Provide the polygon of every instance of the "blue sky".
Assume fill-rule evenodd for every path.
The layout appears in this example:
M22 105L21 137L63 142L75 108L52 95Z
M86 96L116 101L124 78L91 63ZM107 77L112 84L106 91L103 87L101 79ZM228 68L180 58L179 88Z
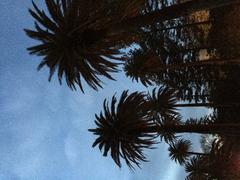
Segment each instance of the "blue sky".
M86 180L104 180L108 179L119 180L181 180L185 178L184 170L169 159L166 144L157 145L157 149L145 151L149 158L149 162L143 164L141 170L137 170L133 173L126 167L119 169L109 157L103 157L97 148L90 148L95 137L86 129L95 127L94 122L94 114L100 112L104 98L110 98L116 91L119 95L124 89L130 89L130 91L141 90L147 90L139 84L133 83L125 77L123 73L115 75L117 81L105 81L104 89L97 92L85 87L85 95L78 91L72 91L64 85L60 86L56 77L48 84L48 70L44 69L37 73L36 68L41 58L28 55L26 48L35 43L24 35L23 28L28 28L33 26L33 21L28 13L27 9L32 7L30 0L0 0L0 47L1 51L0 64L0 157L0 180L77 180L81 179ZM190 110L181 112L186 116L197 116L206 110ZM39 0L38 4L43 4L43 0ZM196 139L196 136L190 135L191 138Z

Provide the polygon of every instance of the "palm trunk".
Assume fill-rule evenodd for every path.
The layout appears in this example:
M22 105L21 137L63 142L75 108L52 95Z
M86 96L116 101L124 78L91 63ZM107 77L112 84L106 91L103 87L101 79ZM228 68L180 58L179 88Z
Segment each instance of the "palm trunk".
M117 23L111 27L106 28L102 29L99 29L100 32L114 32L124 30L128 30L132 28L144 26L154 23L169 20L180 17L184 17L189 15L192 13L203 10L209 10L215 8L229 5L234 4L238 4L240 0L194 0L163 8L160 10L154 11L143 15L139 15L119 22L120 23ZM69 33L72 33L77 30L81 28L82 27L78 27Z
M154 126L148 127L144 129L143 128L143 132L154 133L168 132L181 133L190 133L209 134L216 134L235 135L240 135L240 124L208 124L204 125L192 124L186 124L184 125L172 125Z
M204 25L209 24L213 21L208 20L206 21L198 22L186 24L174 26L169 27L160 29L157 31L164 31L168 30L177 29L188 28L193 26Z
M179 53L177 54L183 53L198 52L201 50L212 50L215 48L213 47L208 46L210 45L206 45L204 46L195 47L187 48L181 48L181 47L175 52L173 53Z
M226 108L227 107L231 107L235 105L235 106L238 104L226 104L228 105L221 104L207 103L196 103L192 104L194 103L187 104L183 103L185 104L176 104L172 107L213 107L217 108L218 107L222 107Z
M205 107L220 108L229 108L233 107L240 106L240 104L238 103L223 104L207 103L192 103L188 104L184 103L185 104L175 104L170 107L181 108L186 107L192 108L197 107L203 107L207 108ZM145 104L145 108L147 109L151 109L153 106L152 102L148 101L150 102L146 102ZM170 108L167 106L166 106L162 105L162 108Z
M240 0L193 0L187 2L178 4L163 8L163 9L148 13L149 14L141 15L137 16L123 21L117 24L114 28L119 29L127 29L130 27L143 26L157 22L168 20L180 17L184 17L189 15L195 12L203 10L209 10L215 8L233 4L238 4Z
M195 67L211 65L221 66L226 65L240 65L240 59L221 60L215 59L210 59L208 60L199 61L188 63L175 64L169 65L162 65L158 67L155 66L150 68L151 67L149 67L145 69L143 67L143 71L147 72L148 73L157 73L168 70L176 70L183 69L189 67Z
M192 155L204 156L208 156L210 154L196 152L187 152L187 154Z

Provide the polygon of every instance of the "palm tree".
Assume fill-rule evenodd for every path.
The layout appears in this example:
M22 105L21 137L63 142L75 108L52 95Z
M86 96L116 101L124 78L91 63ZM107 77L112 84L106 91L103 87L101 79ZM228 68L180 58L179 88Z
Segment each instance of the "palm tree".
M165 64L163 64L156 54L154 56L154 52L149 51L151 52L146 52L146 54L141 54L139 57L139 54L136 58L132 58L128 61L126 61L126 70L135 70L141 71L138 73L158 73L164 71L169 71L183 69L190 67L195 67L210 66L212 65L217 66L236 65L240 65L240 60L238 59L224 59L226 60L221 59L213 58L206 60L197 60L193 62L185 63Z
M193 156L185 165L185 170L188 174L186 178L186 180L213 180L211 179L218 180L238 180L240 177L238 172L230 172L227 170L225 169L227 168L230 161L228 158L226 163L226 161L219 161L213 160L213 162L211 162L212 159L203 158L202 156ZM218 158L217 156L216 159Z
M187 103L180 104L182 103L177 103L176 92L176 91L170 88L166 87L160 87L159 89L155 88L153 89L151 95L149 92L148 95L146 97L146 102L145 106L151 110L151 111L156 113L159 114L164 117L166 116L170 116L178 114L179 113L176 113L177 108L190 107L223 107L223 108L235 106L239 105L237 104L224 104L204 103L193 103L185 104Z
M194 156L187 162L186 162L185 166L185 170L188 174L188 177L187 175L186 180L203 180L210 179L211 177L209 174L209 170L208 161L206 160L201 156Z
M28 48L30 54L35 54L44 57L38 68L39 69L46 65L50 70L49 81L57 68L58 70L58 78L61 84L62 77L65 75L67 85L72 89L76 89L75 84L77 84L83 92L82 79L84 79L90 87L96 90L102 85L99 76L103 76L109 79L114 79L109 73L118 71L116 60L123 59L115 56L120 54L119 49L124 46L136 41L136 36L126 29L130 27L142 26L152 22L161 21L189 14L195 11L233 4L239 2L236 0L230 0L224 1L220 0L200 1L188 2L176 5L143 15L140 14L144 1L110 1L106 0L101 2L78 0L45 0L50 17L43 11L41 11L33 2L34 10L28 10L35 20L35 30L24 29L28 36L41 42L39 45Z
M83 92L82 79L84 79L90 87L96 90L101 87L101 81L99 77L100 75L113 80L113 77L109 74L112 72L117 72L118 60L124 60L119 49L133 42L136 35L126 31L124 32L112 33L106 33L104 29L98 29L106 27L113 23L113 20L131 16L136 14L137 10L141 3L141 1L133 1L133 2L114 8L119 11L123 10L120 15L118 12L111 12L106 8L104 9L103 5L107 6L107 4L102 4L99 2L75 0L69 1L71 0L45 0L50 17L44 11L40 10L34 2L33 3L34 10L28 10L35 20L35 30L24 29L28 36L41 42L39 45L28 48L29 53L44 56L42 61L37 68L40 69L44 66L46 66L50 69L49 80L50 81L56 69L58 72L58 78L61 84L62 77L65 76L67 84L71 89L76 89L75 84L77 84ZM132 9L126 5L134 6L136 8ZM126 8L130 11L125 12ZM115 9L111 6L113 11ZM107 16L112 18L106 18Z
M205 156L199 155L192 157L189 161L185 163L185 169L188 174L186 180L194 180L198 177L205 177L205 179L217 179L221 180L226 178L227 179L233 179L237 176L231 172L229 172L228 168L231 163L233 155L233 150L234 142L225 141L224 139L215 139L212 144L211 151L206 155Z
M152 117L148 104L145 97L146 95L138 92L134 92L128 95L128 91L124 91L121 96L118 104L115 96L112 97L112 101L109 107L107 100L104 101L104 111L99 114L101 115L95 115L97 128L88 130L99 136L93 144L93 148L98 145L100 150L103 150L103 155L107 156L108 152L111 151L111 156L117 165L121 167L120 157L124 159L127 165L131 168L133 168L133 164L139 166L141 161L146 161L146 157L143 153L143 148L151 148L157 141L154 139L159 136L167 141L171 141L175 140L175 133L193 133L210 134L214 133L218 134L231 133L237 133L240 126L235 124L186 124L179 122L178 118L172 116L164 119L159 123L155 123L154 117ZM172 110L167 111L171 112Z
M192 151L192 143L188 140L180 139L170 144L168 149L170 158L181 165L182 165L188 160L190 156L205 156L209 155L205 153L195 152Z
M184 17L189 15L197 11L213 9L219 7L225 6L233 4L237 4L240 2L237 0L196 0L192 1L188 1L183 3L177 4L162 8L161 10L157 10L146 14L141 14L125 20L116 25L115 28L117 27L126 28L137 26L144 26L148 24L151 24L155 22L159 22L176 18L180 17Z
M227 179L225 180L232 179L236 179L236 180L240 177L235 174L228 172L226 169L228 165L226 165L230 162L229 159L225 159L225 161L220 160L217 156L213 158L206 157L200 156L193 156L189 161L185 163L185 170L188 174L186 178L186 180L203 180L207 179L212 180L210 179L222 180Z
M163 73L165 72L169 73L173 71L189 68L199 68L212 66L227 66L240 65L240 61L237 57L237 59L224 59L213 58L206 60L196 60L193 62L176 63L172 64L165 64L165 58L164 60L159 57L156 53L151 50L147 50L147 52L144 51L146 50L139 49L132 52L132 56L125 62L124 70L126 74L126 76L131 78L132 80L139 81L145 86L152 85L151 81L148 77L148 75L155 74Z
M121 166L120 156L122 157L130 168L134 168L132 163L138 166L140 165L139 161L146 161L146 157L144 155L142 151L143 148L151 148L153 144L155 144L154 138L156 136L154 132L143 131L147 128L153 126L153 122L148 119L147 112L143 107L145 102L143 93L134 92L128 96L128 92L124 91L121 96L120 100L117 106L116 105L117 100L115 96L112 97L111 107L108 107L108 103L105 99L104 104L104 112L99 115L96 115L96 120L95 122L98 127L95 129L88 130L99 136L93 144L94 148L97 144L100 150L104 149L103 150L103 155L107 156L107 152L111 150L111 157L120 168Z

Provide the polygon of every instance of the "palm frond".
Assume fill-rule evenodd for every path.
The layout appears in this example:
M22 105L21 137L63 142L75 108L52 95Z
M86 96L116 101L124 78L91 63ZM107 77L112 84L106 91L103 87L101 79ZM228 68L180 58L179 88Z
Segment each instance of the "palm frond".
M212 124L217 121L218 118L217 117L216 113L213 113L213 114L202 116L204 117L198 118L190 118L186 120L185 124L188 125L192 125L190 124L195 125L199 125Z
M189 156L188 152L192 150L191 149L192 143L188 140L180 139L178 140L172 144L170 144L168 149L170 158L181 165L185 163L188 160Z
M166 127L175 125L179 125L182 124L181 120L181 116L179 115L176 115L174 116L163 117L157 116L154 118L154 122L161 127ZM163 130L160 130L159 129L158 133L162 142L163 139L167 144L171 144L175 142L179 136L176 136L175 132L170 130L164 130L166 128L158 128Z
M231 142L227 142L222 139L215 139L212 144L212 146L211 150L209 154L209 159L210 157L211 162L215 164L215 166L221 162L224 162L221 164L225 164L229 163L230 160L233 155L233 143Z
M204 157L198 156L193 157L191 160L186 163L185 164L185 169L187 173L189 173L186 180L194 180L198 178L199 177L211 180L212 179L223 179L226 177L231 179L230 176L231 176L230 172L227 171L228 167L231 162L231 159L233 154L232 151L233 145L234 144L223 141L223 139L215 139L212 144L212 147L210 152L209 155Z
M186 162L185 165L185 170L188 174L188 177L187 175L186 180L208 180L209 178L208 171L206 170L210 167L208 167L208 162L205 161L203 157L199 156L195 156L191 158L190 161Z
M119 20L133 16L140 12L142 5L142 1L137 1L135 0L130 3L126 1L112 1L106 0L97 2L92 0L87 1L83 0L45 0L47 7L47 13L44 11L39 9L33 1L33 9L28 9L35 22L35 30L25 29L26 34L31 38L41 42L38 44L27 49L30 54L34 54L39 56L43 56L42 62L38 65L38 70L47 65L50 71L49 76L49 82L56 70L60 84L64 76L67 84L71 89L76 89L76 85L80 87L81 91L83 92L82 80L85 80L90 87L96 90L102 87L102 82L100 77L105 77L114 81L114 78L109 74L113 72L118 72L118 68L119 60L123 60L119 49L132 43L135 36L132 32L124 31L120 31L117 33L109 32L105 31ZM115 8L110 4L115 3ZM130 9L131 10L127 12L124 10ZM130 8L134 6L136 8Z
M124 91L121 96L118 104L115 96L112 97L112 101L110 107L106 99L104 102L104 110L99 114L101 115L96 115L96 122L97 128L89 130L99 137L96 140L93 144L93 148L98 145L100 150L103 150L103 155L107 156L108 152L111 151L111 157L120 168L121 166L121 162L120 158L123 158L128 166L134 169L134 164L140 167L140 162L148 161L147 160L143 152L143 148L152 148L152 145L156 143L153 139L158 135L147 130L155 124L147 117L147 110L143 107L145 107L145 103L144 94L142 93L135 92L128 95L128 91Z
M131 52L131 56L125 63L124 69L126 76L131 78L133 82L134 81L138 82L140 81L145 87L153 85L153 83L148 76L150 73L145 71L145 65L147 61L152 61L148 59L152 56L150 52L147 53L142 50L142 49L138 49Z
M171 117L179 115L179 114L176 110L178 109L174 106L177 102L175 95L176 92L174 90L167 87L160 87L159 89L155 88L153 89L151 94L149 93L147 97L147 101L148 101L150 105L149 106L153 114L161 115L159 116L161 117Z

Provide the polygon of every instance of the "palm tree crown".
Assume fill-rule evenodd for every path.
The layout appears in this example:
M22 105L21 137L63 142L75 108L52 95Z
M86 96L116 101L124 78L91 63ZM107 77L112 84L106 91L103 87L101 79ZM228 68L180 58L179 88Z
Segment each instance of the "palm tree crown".
M191 151L191 145L192 145L190 141L188 140L181 139L176 142L171 144L170 145L168 149L170 158L173 160L174 160L180 164L180 165L184 164L187 159L188 159L189 155L189 153L187 152Z
M140 166L140 161L146 161L146 157L143 153L143 148L152 148L153 144L158 143L155 138L159 137L169 144L172 144L171 148L172 158L182 163L191 155L204 155L201 153L189 152L190 148L190 142L182 140L176 143L177 133L199 133L208 134L215 133L220 134L233 132L234 133L238 132L239 126L234 124L217 124L187 123L181 121L181 116L174 111L169 111L171 115L164 116L156 120L154 120L162 115L152 113L151 106L155 107L153 103L147 98L147 94L145 93L134 92L128 95L128 91L124 91L122 94L118 103L115 96L113 96L110 106L107 100L104 101L103 108L103 112L96 116L96 122L97 128L88 130L96 134L97 138L93 144L93 148L98 145L100 150L103 150L103 155L106 156L110 150L112 158L119 167L121 167L121 163L120 158L123 158L128 166L132 169L134 164ZM168 106L164 106L170 108L170 104L165 104ZM169 97L168 92L165 96Z
M210 177L208 173L207 174L208 164L207 160L203 159L203 157L199 156L194 156L189 160L191 161L186 162L185 166L185 170L188 174L189 173L187 177L186 176L186 180L200 180L209 179Z
M148 103L149 103L149 110L151 110L153 114L159 114L161 119L165 117L166 118L173 117L179 115L175 106L177 102L176 96L176 91L170 88L166 87L160 87L159 89L155 88L153 89L151 95L149 92L146 98Z
M134 168L132 164L139 166L140 165L139 161L146 161L146 158L142 151L143 148L151 148L154 143L156 143L154 140L157 134L145 130L153 125L153 122L149 119L147 115L147 111L144 107L145 100L144 99L144 94L136 92L133 93L128 96L128 92L124 90L117 105L116 104L117 101L115 96L112 97L112 102L110 107L108 107L108 103L105 99L104 104L104 112L99 115L100 116L96 115L96 122L97 128L88 130L99 136L93 144L93 148L98 144L100 150L104 149L103 155L106 156L111 149L111 155L116 164L121 167L120 157L124 159L126 163L130 168Z
M49 15L38 8L36 4L33 2L34 9L29 11L32 16L35 20L35 30L24 29L28 36L41 42L39 45L28 48L29 53L44 56L42 61L37 68L40 69L44 66L48 67L50 71L49 76L49 82L56 69L58 69L58 78L61 84L62 77L65 76L67 85L72 89L76 89L77 84L83 92L82 81L83 78L90 87L96 90L102 85L99 76L103 76L109 79L113 79L110 73L113 72L117 72L118 60L123 60L115 55L121 55L119 49L132 42L134 37L131 32L121 31L116 33L112 32L107 32L105 29L113 24L113 19L117 19L121 20L132 15L136 14L141 3L137 3L137 1L130 3L123 2L118 6L114 8L110 3L114 1L94 2L91 0L87 1L81 0L47 0L45 1ZM130 5L137 7L129 9Z
M153 52L144 52L144 50L140 49L138 49L131 52L131 57L125 62L124 69L126 76L129 77L134 81L134 80L138 82L139 81L145 86L153 85L152 81L150 79L147 74L146 69L146 63L150 62L151 64L154 59L152 57L151 59L149 58L153 56L152 53Z

